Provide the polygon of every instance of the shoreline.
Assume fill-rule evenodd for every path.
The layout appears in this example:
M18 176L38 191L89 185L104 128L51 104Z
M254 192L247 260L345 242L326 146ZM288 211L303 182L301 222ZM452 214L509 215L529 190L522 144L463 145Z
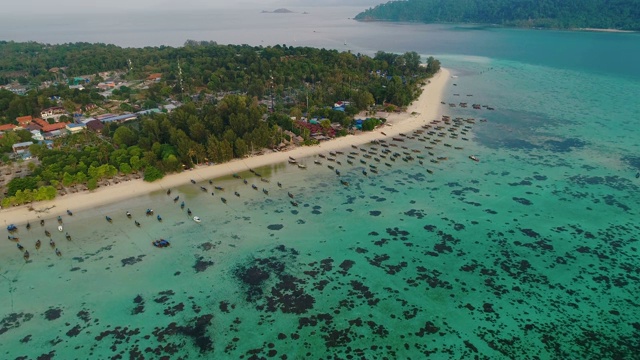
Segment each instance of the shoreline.
M75 212L110 204L151 193L187 184L193 179L199 182L287 161L289 157L303 158L367 143L377 139L383 139L414 130L437 119L440 112L443 94L450 77L449 69L441 68L422 89L421 95L403 113L389 114L385 125L369 132L332 139L313 146L302 146L286 151L270 153L209 166L200 166L175 174L168 175L161 179L151 183L145 182L141 179L127 181L105 187L101 187L94 191L70 194L51 200L0 210L7 225L12 223L19 225L41 217L46 218L66 214L67 209Z
M624 30L605 28L576 28L575 31L592 32L613 33L635 33L638 31L628 30Z

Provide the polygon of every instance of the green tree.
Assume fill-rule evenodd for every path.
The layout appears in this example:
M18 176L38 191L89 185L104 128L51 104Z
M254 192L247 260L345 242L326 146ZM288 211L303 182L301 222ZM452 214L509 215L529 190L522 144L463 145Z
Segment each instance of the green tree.
M115 131L113 135L113 140L116 144L121 145L131 146L137 143L137 134L131 129L127 126L119 126Z
M164 175L159 169L153 166L150 165L145 168L144 173L144 181L151 182L162 178Z
M121 163L119 167L120 172L124 174L130 174L132 171L132 167L127 163Z

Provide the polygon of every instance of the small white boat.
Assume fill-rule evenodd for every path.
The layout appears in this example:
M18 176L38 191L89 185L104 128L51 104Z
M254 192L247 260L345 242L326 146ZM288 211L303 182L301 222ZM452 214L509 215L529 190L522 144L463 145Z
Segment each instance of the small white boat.
M58 229L61 233L63 231L63 227L64 226L60 225L59 224Z
M194 216L193 219L196 223L201 223L201 219L197 216Z

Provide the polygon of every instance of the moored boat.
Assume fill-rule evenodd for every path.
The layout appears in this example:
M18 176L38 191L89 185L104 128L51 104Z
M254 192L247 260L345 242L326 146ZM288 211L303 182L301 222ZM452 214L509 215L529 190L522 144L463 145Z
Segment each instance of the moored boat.
M162 248L170 246L170 242L164 239L160 239L152 242L153 246L157 247Z
M201 222L201 218L197 217L199 216L194 216L193 219L196 223L200 223Z
M469 158L470 159L474 161L479 162L479 158L478 158L474 155L470 155Z
M108 217L110 216L105 216L106 221L109 221L107 222L112 223L112 218Z
M63 226L61 225L58 226L58 231L62 232L63 230Z

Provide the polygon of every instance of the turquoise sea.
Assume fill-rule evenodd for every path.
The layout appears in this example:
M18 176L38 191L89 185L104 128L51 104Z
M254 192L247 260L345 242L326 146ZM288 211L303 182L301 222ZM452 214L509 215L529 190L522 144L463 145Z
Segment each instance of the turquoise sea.
M417 133L391 147L370 143L334 156L341 164L317 157L300 160L307 165L306 171L285 163L255 170L271 182L264 182L248 171L240 174L249 184L235 178L207 179L140 198L63 216L64 230L72 236L71 242L57 229L55 217L46 217L42 228L35 215L29 232L22 223L17 235L32 255L27 264L13 245L4 247L0 268L0 352L6 359L179 359L338 358L401 359L634 359L640 351L640 256L639 248L640 164L640 36L636 34L608 34L421 25L362 24L345 22L353 52L412 51L435 56L453 72L440 114L474 121L446 124L433 135ZM326 31L341 47L343 28L328 20ZM48 228L63 256L56 257L43 230ZM170 248L152 248L151 241L162 237L171 240ZM187 207L204 220L198 225L187 216ZM153 208L163 221L143 215L146 208ZM38 238L44 243L38 251L33 246ZM475 103L495 108L472 109ZM331 47L329 41L314 45Z

